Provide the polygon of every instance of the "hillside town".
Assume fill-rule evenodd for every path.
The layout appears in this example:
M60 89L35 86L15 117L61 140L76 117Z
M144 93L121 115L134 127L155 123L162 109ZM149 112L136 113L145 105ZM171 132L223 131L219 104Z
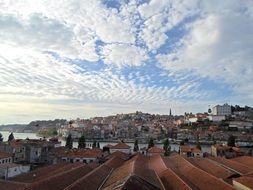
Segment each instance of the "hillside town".
M236 136L236 142L238 146L253 146L253 108L248 107L232 106L225 104L215 106L204 113L186 113L181 116L173 116L171 110L169 111L169 115L157 115L139 112L127 114L119 114L114 116L102 117L96 117L89 119L78 119L70 121L56 129L59 137L66 137L69 133L75 141L83 135L89 140L116 141L123 139L127 142L134 142L136 139L140 142L147 143L148 139L153 138L158 142L168 137L172 142L179 143L182 141L186 141L191 143L212 144L217 142L221 143L226 142L231 135ZM50 130L46 127L40 130L40 132Z
M233 189L244 190L253 189L253 129L252 125L253 119L253 109L249 107L232 106L225 104L215 106L206 113L186 113L182 116L173 116L172 111L167 115L155 115L139 112L127 114L120 114L113 116L71 120L60 126L53 126L54 132L52 137L36 139L16 139L12 132L6 141L0 138L0 190L48 190L52 189L56 190L131 189L169 189L173 190L198 189L212 190L227 189ZM179 144L178 150L170 148L174 144ZM209 145L209 151L205 151L201 146ZM66 139L66 144L62 146L60 138ZM73 147L73 141L78 140L78 147ZM109 142L101 148L100 142ZM47 126L40 130L50 130ZM127 143L134 141L133 147ZM146 143L144 147L140 147L140 143Z

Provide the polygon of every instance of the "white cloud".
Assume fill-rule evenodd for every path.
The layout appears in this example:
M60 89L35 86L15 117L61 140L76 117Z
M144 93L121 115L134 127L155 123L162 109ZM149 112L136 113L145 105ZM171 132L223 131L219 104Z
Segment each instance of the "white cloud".
M222 13L218 14L217 10L207 12L203 12L204 17L198 20L189 26L189 34L184 37L180 42L178 47L171 52L165 55L158 55L157 58L165 69L178 72L193 71L193 73L203 77L207 77L212 80L221 82L233 87L236 94L242 94L245 96L249 97L249 91L253 91L253 86L249 84L253 79L253 66L252 62L253 56L253 40L252 36L253 30L253 19L246 14L237 7L237 12L232 13L223 8Z
M108 64L114 64L120 67L121 66L129 65L132 66L139 66L143 64L148 58L147 53L142 49L138 47L132 45L122 44L110 44L105 46L104 46L101 51L102 56L105 63Z

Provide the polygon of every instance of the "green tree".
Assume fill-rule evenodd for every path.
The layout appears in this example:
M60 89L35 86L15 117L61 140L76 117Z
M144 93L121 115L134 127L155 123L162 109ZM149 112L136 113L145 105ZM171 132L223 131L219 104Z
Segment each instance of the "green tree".
M52 133L53 136L57 136L58 134L57 130L55 128Z
M3 137L1 133L0 134L0 142L3 142Z
M71 134L69 134L66 140L66 145L64 146L70 149L72 149L73 145L73 140Z
M8 141L11 141L15 139L13 133L11 133L8 138Z
M83 135L79 138L78 142L78 146L79 150L81 148L86 148L86 141L84 135Z
M148 145L148 148L154 147L154 142L153 138L150 138Z
M134 143L134 150L135 152L139 151L138 140L136 139Z
M170 152L169 140L167 138L164 142L163 146L164 152L165 150L164 156L169 156Z
M230 135L228 139L227 144L228 146L235 147L235 140L236 140L235 136L231 135Z
M97 148L100 148L100 144L101 143L97 142Z
M92 148L96 148L97 147L97 143L96 140L94 140L92 146Z
M200 151L202 148L199 142L198 142L196 146L196 149L197 147Z

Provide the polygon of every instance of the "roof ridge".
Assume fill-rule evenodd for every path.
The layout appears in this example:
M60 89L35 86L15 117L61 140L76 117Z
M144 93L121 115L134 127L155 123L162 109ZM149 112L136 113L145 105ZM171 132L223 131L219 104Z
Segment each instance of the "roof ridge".
M49 176L45 178L39 179L39 180L34 182L29 185L29 188L31 185L31 187L35 185L49 180L65 174L72 172L74 170L81 169L79 168L87 167L87 165L79 165L81 166L77 166L67 170L68 171L64 171L56 174L52 176ZM91 169L90 166L89 168Z
M83 180L98 170L103 167L111 168L103 164L99 166L94 169L82 177L78 179L71 184L65 188L64 189L64 190L68 190L69 189Z

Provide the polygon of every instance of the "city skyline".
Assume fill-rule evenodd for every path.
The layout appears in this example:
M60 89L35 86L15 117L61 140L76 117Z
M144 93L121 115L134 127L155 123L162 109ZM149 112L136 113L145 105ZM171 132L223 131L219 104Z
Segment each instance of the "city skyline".
M179 1L155 0L125 0L120 2L111 0L97 1L35 1L12 1L0 0L0 108L0 124L17 123L27 123L34 120L61 118L86 118L139 111L151 113L168 114L171 107L173 114L182 114L186 112L207 112L209 105L213 106L226 103L253 106L253 100L253 23L253 1L247 0L243 1L235 0L220 1L186 0Z

